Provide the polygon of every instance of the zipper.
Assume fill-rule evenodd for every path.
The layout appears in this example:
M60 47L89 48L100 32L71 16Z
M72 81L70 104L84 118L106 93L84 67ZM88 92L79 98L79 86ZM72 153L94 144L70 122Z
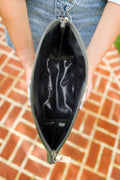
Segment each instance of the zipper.
M64 37L65 32L66 22L64 19L63 22L62 20L60 25L61 31L61 39L59 48L58 53L58 57L60 57L63 43Z
M70 163L71 159L70 157L57 153L54 149L51 154L52 158L54 163L59 162Z

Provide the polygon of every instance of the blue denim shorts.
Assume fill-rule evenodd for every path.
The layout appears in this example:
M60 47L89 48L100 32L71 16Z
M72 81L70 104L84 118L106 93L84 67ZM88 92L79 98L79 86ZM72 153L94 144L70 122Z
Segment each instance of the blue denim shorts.
M26 0L27 7L30 25L32 33L35 50L36 50L39 42L40 38L50 22L55 19L63 16L67 17L72 21L79 31L84 43L86 48L87 48L95 30L97 25L99 21L105 6L107 2L106 0L45 0ZM5 29L6 40L9 46L14 47L12 43L8 33Z

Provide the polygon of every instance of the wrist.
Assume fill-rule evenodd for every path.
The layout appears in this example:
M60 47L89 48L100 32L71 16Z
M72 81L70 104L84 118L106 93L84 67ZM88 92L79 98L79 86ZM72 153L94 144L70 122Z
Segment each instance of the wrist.
M34 63L35 53L34 48L30 48L32 49L21 50L17 51L17 53L19 57L21 62L25 69L28 69L32 67Z
M89 70L91 73L94 72L94 71L101 60L102 59L101 55L98 50L89 46L87 49L87 56L88 60Z

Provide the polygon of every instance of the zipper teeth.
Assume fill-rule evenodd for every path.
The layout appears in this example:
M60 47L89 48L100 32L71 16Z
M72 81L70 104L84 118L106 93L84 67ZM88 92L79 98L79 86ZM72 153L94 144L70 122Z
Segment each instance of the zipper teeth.
M60 25L61 29L61 39L58 53L58 58L60 56L63 42L65 31L65 26L62 27L62 23L64 22L61 22L61 27Z

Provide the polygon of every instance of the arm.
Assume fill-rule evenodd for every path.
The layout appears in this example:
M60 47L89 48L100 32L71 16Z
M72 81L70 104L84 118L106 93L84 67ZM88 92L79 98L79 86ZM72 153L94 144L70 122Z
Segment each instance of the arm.
M92 88L92 78L93 72L95 69L97 65L102 59L113 43L120 33L120 5L110 2L108 2L105 8L99 23L94 34L90 43L88 47L87 52L89 68L89 73L88 86L88 90L86 98L86 100L89 96L90 92Z
M0 0L0 16L1 16L6 27L9 33L16 50L20 58L22 63L26 70L27 74L27 82L31 77L31 71L33 63L35 53L34 50L32 36L29 24L28 16L27 11L26 4L25 0Z

